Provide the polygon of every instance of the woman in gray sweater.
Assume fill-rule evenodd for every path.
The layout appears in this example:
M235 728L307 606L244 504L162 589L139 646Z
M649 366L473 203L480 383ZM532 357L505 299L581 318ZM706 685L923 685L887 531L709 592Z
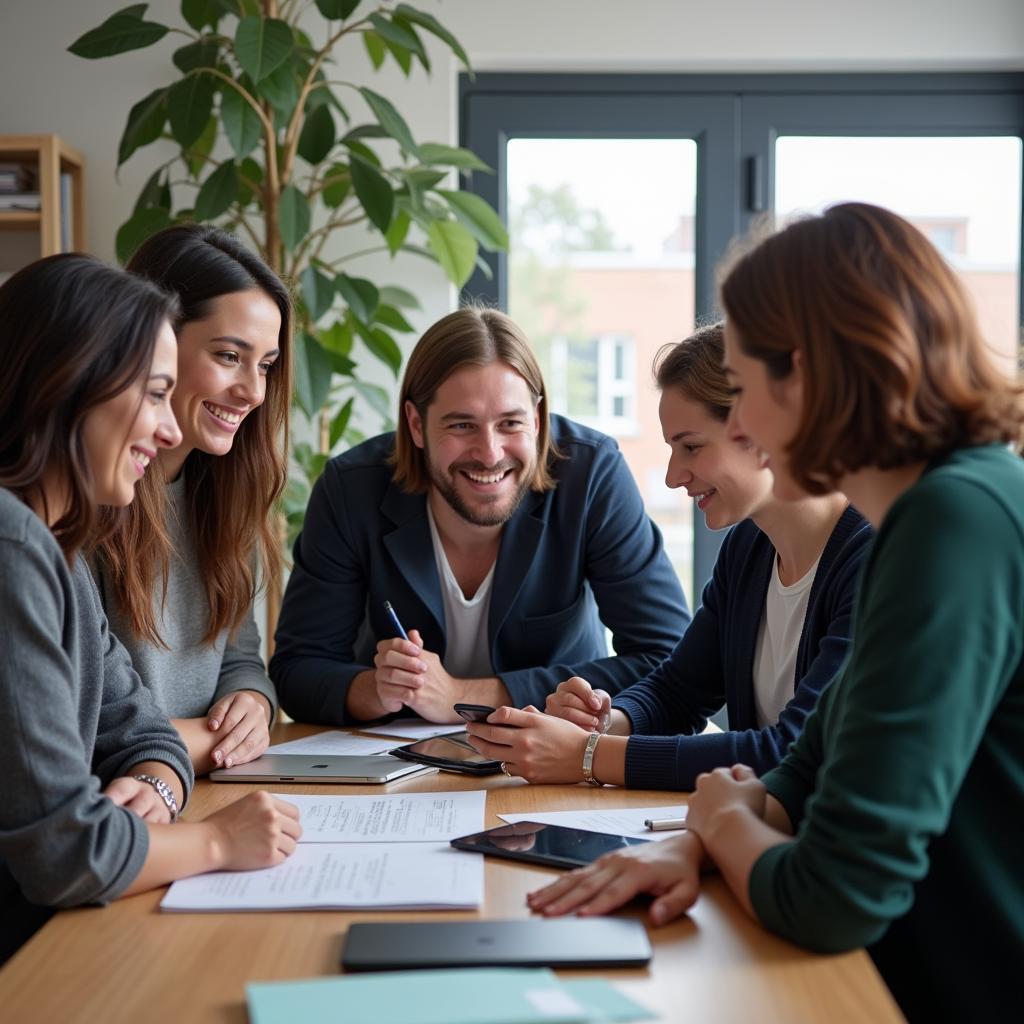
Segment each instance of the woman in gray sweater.
M176 303L157 287L82 255L61 255L32 263L0 287L0 345L6 370L0 377L0 718L0 964L57 908L101 903L207 870L267 867L284 859L294 848L299 829L296 810L264 793L251 795L197 824L171 826L193 783L192 766L180 738L132 668L127 652L109 632L93 579L79 551L97 529L100 505L126 506L156 453L178 444L181 436L168 400L175 383L177 352L171 325Z
M171 403L184 438L180 446L159 452L156 465L138 486L136 502L100 547L96 561L100 591L113 630L128 649L139 675L180 732L198 773L251 760L265 751L278 701L262 660L253 606L259 580L276 581L280 575L280 542L273 529L273 509L286 481L287 417L291 388L289 358L291 308L288 292L276 275L233 236L209 226L182 223L153 235L134 255L127 269L178 295L182 310L174 326L178 337L178 383Z

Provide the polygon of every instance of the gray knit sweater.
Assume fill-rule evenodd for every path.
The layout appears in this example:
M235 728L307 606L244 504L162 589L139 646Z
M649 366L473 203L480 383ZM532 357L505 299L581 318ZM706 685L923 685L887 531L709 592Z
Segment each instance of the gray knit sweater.
M171 719L204 717L211 706L227 694L241 690L253 690L265 696L276 714L277 698L260 653L260 637L251 608L232 642L224 630L212 645L202 643L209 621L209 607L198 565L195 544L184 511L184 476L168 486L168 527L173 551L165 602L161 610L159 592L154 595L157 626L167 650L133 637L127 618L120 609L101 565L96 574L102 599L112 629L130 653L136 671Z
M70 570L56 541L41 519L6 489L0 488L0 963L48 916L42 908L104 903L119 896L139 874L148 850L148 828L135 814L115 805L100 792L116 777L130 773L133 766L144 761L162 761L179 774L187 795L195 779L185 746L133 669L126 651L108 629L95 585L83 558Z

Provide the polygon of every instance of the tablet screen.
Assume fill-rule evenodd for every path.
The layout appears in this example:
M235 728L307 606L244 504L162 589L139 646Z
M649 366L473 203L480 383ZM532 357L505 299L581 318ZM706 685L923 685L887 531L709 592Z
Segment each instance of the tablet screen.
M589 864L603 854L648 842L649 840L532 822L518 822L452 840L451 845L460 849L477 851L489 855L556 866L575 867Z
M474 774L492 774L500 771L501 762L489 759L475 750L467 741L467 733L461 732L444 736L426 739L394 749L389 753L404 759L438 767L444 770Z

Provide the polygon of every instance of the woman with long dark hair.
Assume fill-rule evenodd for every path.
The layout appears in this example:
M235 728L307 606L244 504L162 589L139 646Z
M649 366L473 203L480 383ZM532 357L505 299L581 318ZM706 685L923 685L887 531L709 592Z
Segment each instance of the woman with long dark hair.
M160 453L155 468L139 486L137 499L121 523L100 545L96 561L101 592L114 631L129 650L138 673L180 731L198 772L249 761L265 750L278 700L262 659L252 606L261 581L278 581L281 571L280 543L273 526L273 507L285 484L290 376L291 305L287 289L265 263L228 233L209 226L182 223L149 238L132 257L127 269L178 295L182 310L176 321L179 373L172 404L184 438L180 446Z
M607 911L642 890L657 894L651 916L660 923L683 912L696 899L701 860L711 858L742 905L768 928L808 948L828 953L866 946L906 1016L915 1021L1001 1019L1019 1000L1021 955L1024 943L1024 606L1024 388L996 372L963 286L920 231L890 211L865 204L842 204L785 228L738 259L721 286L727 321L725 366L735 392L733 425L767 453L779 488L806 493L844 492L878 529L858 592L852 652L780 766L760 779L744 764L700 776L688 809L688 833L636 858L610 859L531 896L533 907L546 913Z
M177 344L170 324L177 312L175 300L156 286L82 255L60 255L39 261L18 272L0 288L0 513L0 864L0 962L7 958L56 908L102 903L203 871L271 866L293 851L299 828L295 809L262 793L247 797L199 823L170 827L191 788L194 771L180 738L131 667L127 653L108 630L96 588L81 551L100 530L100 507L124 508L160 453L170 451L182 438L169 403L177 371Z

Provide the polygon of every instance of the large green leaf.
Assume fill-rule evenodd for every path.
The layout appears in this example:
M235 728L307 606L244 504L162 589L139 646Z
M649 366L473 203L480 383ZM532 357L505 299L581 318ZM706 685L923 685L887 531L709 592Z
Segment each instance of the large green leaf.
M300 276L300 283L301 291L311 321L315 323L328 311L332 304L335 296L334 282L314 266L310 265L305 268Z
M402 356L400 348L388 332L380 328L370 328L356 321L355 327L357 332L371 353L391 369L397 379L401 368ZM361 383L355 380L354 385L359 389ZM385 415L389 414L390 408L384 410Z
M437 190L448 202L458 218L481 244L492 250L507 250L509 245L508 233L497 214L484 199L472 193Z
M283 64L292 52L294 39L290 26L282 20L255 15L241 18L235 33L235 54L240 66L256 82L260 82Z
M477 170L492 172L491 168L468 149L435 143L420 143L418 149L419 158L422 164L451 166L466 171Z
M199 191L194 210L196 220L203 222L214 220L226 211L237 199L239 190L237 170L234 160L228 160L221 164L205 181Z
M416 330L405 318L398 309L382 302L378 307L376 314L376 321L391 329L404 333L411 333Z
M172 200L167 175L165 168L161 167L152 174L141 191L133 209L133 214L147 208L158 207L170 211L172 204Z
M198 140L211 116L215 89L212 77L202 73L194 73L172 85L168 91L167 102L168 114L172 135L182 149L186 149Z
M294 371L295 397L302 410L312 419L326 402L330 389L332 369L330 357L326 351L312 335L305 331L296 332L294 343Z
M344 20L354 11L361 0L315 0L316 5L321 14L326 18L333 20Z
M334 145L336 137L335 124L328 105L315 106L306 114L297 149L300 156L311 164L319 164L330 152Z
M386 41L414 54L419 58L425 69L430 70L429 58L423 45L415 31L410 25L390 20L382 14L372 14L369 19L375 31Z
M258 114L237 89L227 86L222 93L220 114L225 133L232 148L239 159L246 157L256 146L262 135L262 124Z
M383 96L365 87L360 87L360 92L372 110L380 125L399 145L404 152L413 155L417 155L417 145L407 124L392 103Z
M133 105L129 113L126 125L119 145L118 166L124 163L137 149L154 141L161 135L167 115L165 102L167 89L161 88L154 91Z
M181 11L184 19L195 31L201 31L206 25L214 29L225 12L222 5L210 0L182 0Z
M462 225L451 221L436 221L429 225L427 234L429 246L447 276L456 286L461 288L469 278L474 268L478 249L477 241Z
M383 42L386 49L391 53L406 77L410 74L412 66L412 60L413 56L410 50L398 45L390 39L385 39Z
M263 169L253 158L249 157L241 161L238 169L239 179L238 202L242 208L252 202L255 192L263 183Z
M363 42L375 70L380 68L386 56L387 49L379 36L371 30L368 30L363 33Z
M343 435L348 425L351 416L354 400L351 396L332 418L330 423L329 446L332 450Z
M405 211L399 211L394 217L385 235L385 239L392 257L398 252L405 240L411 224L411 219Z
M137 49L148 47L163 38L169 31L168 27L158 23L144 21L130 13L121 12L113 15L96 28L79 37L68 49L74 55L88 59L98 59ZM133 11L144 4L126 10Z
M328 328L321 330L319 336L321 344L333 354L343 357L348 357L353 347L353 329L349 320L336 322Z
M310 228L311 216L309 205L305 195L293 185L288 185L281 192L279 203L279 219L282 242L289 251L293 250L308 233Z
M350 167L354 189L359 200L371 222L382 232L386 232L390 225L394 207L394 194L390 184L384 176L365 160L353 154Z
M376 312L379 301L379 291L373 283L365 279L352 277L340 272L335 279L335 286L356 319L367 326L372 322Z
M208 161L216 140L218 123L216 118L211 115L199 137L184 153L184 157L192 177L198 179Z
M324 185L321 194L324 204L330 208L336 208L340 206L351 191L352 183L349 165L339 163L331 166L323 178Z
M401 2L396 9L396 14L401 15L404 19L421 27L446 43L452 51L467 68L471 70L470 62L466 52L454 35L431 15Z
M148 238L171 224L171 217L168 211L160 207L147 207L134 213L131 218L120 227L117 233L115 243L117 258L122 265L126 264L139 246Z
M173 63L184 73L200 67L212 68L217 66L220 48L216 39L208 36L204 37L177 50L173 56Z
M420 309L420 303L412 293L400 287L394 286L384 286L379 291L380 302L392 306L413 309Z
M298 102L299 94L299 85L294 71L288 63L282 65L255 86L259 95L267 99L276 111L285 113L286 119L291 113Z
M123 16L132 17L138 19L142 19L149 6L146 2L141 4L135 4L119 10L115 12L111 17L116 16Z

